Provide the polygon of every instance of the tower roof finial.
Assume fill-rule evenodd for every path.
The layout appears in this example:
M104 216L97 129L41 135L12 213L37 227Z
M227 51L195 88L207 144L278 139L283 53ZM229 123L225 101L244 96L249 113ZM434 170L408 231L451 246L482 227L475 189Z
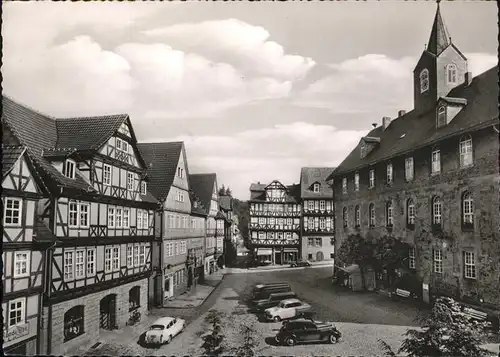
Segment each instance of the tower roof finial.
M440 12L440 8L439 4L441 0L436 0L437 8L432 29L428 43L427 50L428 51L436 55L438 55L447 47L451 44L450 37L446 28Z

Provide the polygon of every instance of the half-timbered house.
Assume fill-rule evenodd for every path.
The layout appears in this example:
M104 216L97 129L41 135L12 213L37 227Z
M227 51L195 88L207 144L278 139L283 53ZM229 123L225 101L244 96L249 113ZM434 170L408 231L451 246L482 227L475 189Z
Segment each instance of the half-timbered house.
M224 236L223 241L223 253L224 257L223 260L224 266L228 263L226 259L227 258L228 246L233 240L234 233L233 228L233 201L231 196L226 195L224 196L219 196L219 207L220 211L224 216L223 223L224 227L223 236Z
M44 115L4 97L3 101L2 124L4 141L25 145L49 193L48 197L41 199L36 210L42 226L54 234L55 240L47 253L43 308L40 315L41 321L41 354L66 354L97 341L101 329L114 329L126 325L136 311L142 314L147 311L148 278L151 274L151 246L154 236L154 214L157 204L155 199L147 192L147 178L145 164L136 146L137 141L128 115L118 115L65 119L57 119Z
M3 340L3 349L5 354L34 355L39 353L39 330L43 285L44 256L46 247L42 235L37 232L35 221L35 214L38 201L44 193L43 187L25 147L20 145L2 146L2 166L3 246L2 260L3 264L2 280Z
M274 180L268 185L257 183L252 184L250 188L250 200L248 201L250 210L249 235L251 246L257 259L262 262L270 262L274 264L281 264L292 261L296 261L300 254L300 219L301 215L300 194L300 185L285 186L281 182Z

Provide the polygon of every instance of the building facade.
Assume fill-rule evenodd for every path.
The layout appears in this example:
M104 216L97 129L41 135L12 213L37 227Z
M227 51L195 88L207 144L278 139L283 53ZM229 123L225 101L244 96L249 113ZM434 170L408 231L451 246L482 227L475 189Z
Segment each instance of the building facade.
M250 219L249 226L249 240L254 255L259 262L268 262L272 264L284 264L291 261L296 261L301 255L300 237L301 229L300 219L301 221L300 185L285 186L280 182L276 180L267 185L257 183L250 186L249 215Z
M321 168L303 167L301 171L300 183L301 195L302 217L301 245L302 259L306 260L315 261L333 260L335 252L335 217L334 212L333 189L331 183L327 182L326 178L333 172L334 168Z
M42 307L42 296L44 285L44 269L45 251L47 246L44 242L45 237L36 227L36 208L39 199L43 197L43 185L38 178L31 160L24 146L2 146L2 166L3 250L2 256L3 268L2 286L3 296L2 302L3 320L3 349L5 354L34 355L39 353L39 340L40 318Z
M40 315L40 354L68 354L98 340L100 331L124 327L135 312L143 313L147 311L148 279L151 273L151 247L154 236L154 212L157 202L147 191L146 166L136 146L137 142L129 117L125 115L117 115L68 119L55 119L36 112L4 97L3 102L3 140L25 145L48 192L48 196L39 200L36 211L42 225L54 235L55 239L47 253L43 307ZM77 136L77 132L85 132L86 136Z
M408 256L405 264L418 283L418 292L426 302L439 295L446 295L486 308L500 308L500 272L498 160L499 147L498 136L498 66L473 78L467 70L467 59L452 42L444 25L438 6L428 45L414 69L414 109L407 113L401 110L395 120L384 117L381 125L370 131L333 173L335 195L337 248L350 234L359 234L366 237L392 236L408 244Z

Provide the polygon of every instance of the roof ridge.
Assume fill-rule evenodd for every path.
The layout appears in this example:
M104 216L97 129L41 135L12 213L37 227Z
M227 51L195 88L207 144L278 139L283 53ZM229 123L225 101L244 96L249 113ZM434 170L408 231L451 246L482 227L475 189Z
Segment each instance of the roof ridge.
M125 118L130 116L126 113L118 113L116 114L94 115L83 116L71 117L55 117L53 118L57 121L65 121L78 120L94 118L105 118L116 117L120 117L124 116Z
M22 107L35 113L40 115L46 119L56 121L56 117L53 116L42 112L27 105L22 102L16 100L11 97L4 94L2 94L2 98L3 97Z

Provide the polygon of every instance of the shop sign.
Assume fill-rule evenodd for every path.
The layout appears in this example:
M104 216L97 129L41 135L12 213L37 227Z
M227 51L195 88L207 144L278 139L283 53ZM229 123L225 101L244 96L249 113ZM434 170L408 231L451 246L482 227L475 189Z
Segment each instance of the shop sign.
M20 338L29 334L29 324L27 323L23 323L25 324L21 324L13 326L4 331L4 341L7 342Z

